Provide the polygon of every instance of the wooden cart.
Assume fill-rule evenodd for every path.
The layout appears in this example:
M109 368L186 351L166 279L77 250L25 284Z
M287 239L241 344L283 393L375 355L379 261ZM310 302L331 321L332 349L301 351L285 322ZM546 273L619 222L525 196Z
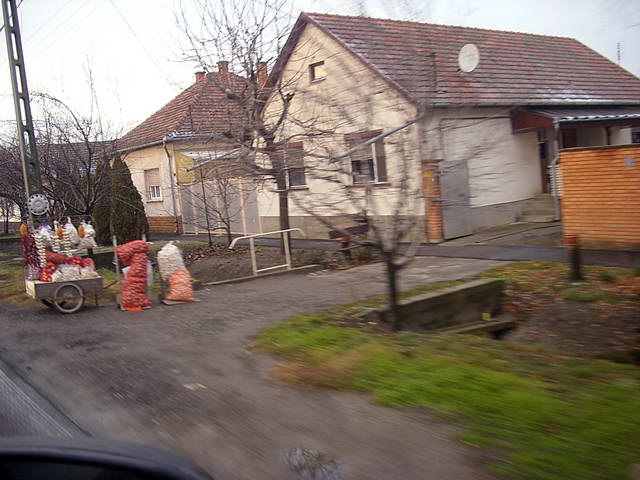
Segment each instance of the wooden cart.
M68 314L77 312L84 305L86 296L90 294L97 294L103 287L103 281L102 277L90 278L70 281L48 282L43 282L36 280L25 280L25 292L31 297L40 301L47 306L51 308L55 308L58 312Z

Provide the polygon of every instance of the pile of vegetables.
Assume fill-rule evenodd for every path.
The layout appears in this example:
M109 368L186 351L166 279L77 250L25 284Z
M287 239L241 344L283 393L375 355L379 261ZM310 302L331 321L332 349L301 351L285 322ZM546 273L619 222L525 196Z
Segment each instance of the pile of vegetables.
M124 265L129 267L122 284L120 301L122 309L133 311L140 310L151 305L151 302L146 294L147 273L148 255L149 247L147 243L141 240L136 240L117 247L116 252L122 263Z
M170 242L158 252L157 258L159 270L163 279L169 283L169 292L166 299L173 301L195 301L193 294L193 286L192 279L189 272L185 267L181 251L178 247Z
M93 260L71 255L72 248L92 248L97 246L94 239L95 231L90 224L83 222L77 230L69 219L63 227L58 221L53 221L53 227L44 224L31 233L25 224L20 225L20 230L24 262L27 268L26 279L46 282L72 280L98 277Z

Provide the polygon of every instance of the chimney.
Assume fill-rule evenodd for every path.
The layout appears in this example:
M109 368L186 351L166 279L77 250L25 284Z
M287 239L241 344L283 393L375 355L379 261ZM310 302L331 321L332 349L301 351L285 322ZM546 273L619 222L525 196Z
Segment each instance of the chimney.
M195 73L195 76L196 82L200 82L199 81L204 79L205 77L205 72L203 71L199 71Z
M257 67L257 79L258 85L261 89L262 88L266 85L268 78L268 74L267 63L265 62L258 62Z
M228 61L219 61L217 62L218 68L218 72L222 74L227 74L228 72Z

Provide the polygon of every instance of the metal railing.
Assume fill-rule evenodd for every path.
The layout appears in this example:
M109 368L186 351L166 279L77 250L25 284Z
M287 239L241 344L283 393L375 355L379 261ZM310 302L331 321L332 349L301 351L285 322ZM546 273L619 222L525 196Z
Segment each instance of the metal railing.
M302 230L298 228L291 228L289 229L274 231L238 237L234 239L228 248L233 249L239 240L249 239L249 243L253 275L257 276L259 273L285 267L289 270L291 269L291 256L289 240L289 232L298 231L302 236L306 236ZM255 252L255 238L276 234L282 234L284 243L284 250L286 263L279 265L258 269Z

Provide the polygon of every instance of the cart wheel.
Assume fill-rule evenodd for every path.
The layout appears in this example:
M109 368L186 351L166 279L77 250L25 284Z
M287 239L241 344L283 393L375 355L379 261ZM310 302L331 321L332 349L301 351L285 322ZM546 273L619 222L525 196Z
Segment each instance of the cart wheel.
M50 301L51 300L45 299L44 298L39 300L45 305L50 308L55 308L55 304Z
M54 308L61 313L69 314L78 311L84 304L85 298L84 298L82 289L78 286L69 282L68 284L64 284L58 287L53 298Z

